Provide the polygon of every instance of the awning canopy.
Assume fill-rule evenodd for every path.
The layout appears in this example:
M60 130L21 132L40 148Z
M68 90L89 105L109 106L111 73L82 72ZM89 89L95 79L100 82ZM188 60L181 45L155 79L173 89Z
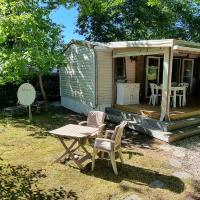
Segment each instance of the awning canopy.
M187 47L176 45L173 47L174 52L175 51L179 51L180 52L187 53L200 54L200 47L198 48Z

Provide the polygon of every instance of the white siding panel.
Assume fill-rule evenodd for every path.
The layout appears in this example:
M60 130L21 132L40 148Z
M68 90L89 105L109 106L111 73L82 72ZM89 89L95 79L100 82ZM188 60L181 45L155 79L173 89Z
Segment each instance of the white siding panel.
M99 105L104 104L109 104L109 106L112 102L112 52L110 51L98 51L97 53L97 57L98 75L98 103Z
M111 104L102 104L94 108L92 108L89 106L80 102L80 101L75 99L71 97L61 97L61 105L69 109L74 111L75 112L82 114L87 115L89 111L96 110L102 111L105 112L105 108L107 107L111 107Z
M61 68L60 73L60 87L61 97L72 97L74 100L79 101L83 104L85 104L91 107L95 107L95 71L94 54L94 50L84 46L80 46L74 44L69 47L65 53L67 57L68 61L67 67L63 68Z

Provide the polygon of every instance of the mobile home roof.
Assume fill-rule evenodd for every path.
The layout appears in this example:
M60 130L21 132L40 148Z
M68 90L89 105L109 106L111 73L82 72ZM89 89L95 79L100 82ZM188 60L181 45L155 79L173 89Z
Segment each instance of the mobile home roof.
M87 46L91 48L100 49L108 49L106 48L112 49L138 47L171 47L178 46L194 48L200 48L200 43L185 41L181 40L169 39L164 39L162 40L147 40L131 41L127 41L111 42L107 43L93 42L86 41L72 40L67 46L67 47L71 45L72 44L77 44Z

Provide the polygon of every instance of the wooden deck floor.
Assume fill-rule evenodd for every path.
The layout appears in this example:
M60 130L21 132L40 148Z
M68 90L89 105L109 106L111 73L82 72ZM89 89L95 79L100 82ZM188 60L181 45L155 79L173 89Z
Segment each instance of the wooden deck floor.
M188 99L188 105L184 107L179 107L175 108L171 107L170 110L170 119L173 121L188 118L200 115L200 98L196 99ZM143 104L133 105L122 105L114 104L114 108L124 111L129 112L135 113L141 115L145 115L151 118L158 119L160 118L160 107L159 105L155 106L150 105L147 103L141 103Z

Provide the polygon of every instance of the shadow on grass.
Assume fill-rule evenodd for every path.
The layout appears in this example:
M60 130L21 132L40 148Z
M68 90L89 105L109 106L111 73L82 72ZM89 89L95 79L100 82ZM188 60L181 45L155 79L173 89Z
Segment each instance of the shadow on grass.
M108 168L108 165L107 160L103 160L97 159L96 161L95 168L94 172L91 172L91 163L88 163L85 167L83 171L83 173L87 174L87 175L96 177L109 181L117 183L119 183L122 181L127 181L138 185L142 185L149 186L153 181L158 180L163 182L165 186L161 189L163 189L169 190L176 193L180 193L184 191L185 186L182 180L176 177L167 175L161 174L155 171L135 166L127 165L129 164L124 164L122 165L118 163L118 167L119 175L117 176L114 175L111 164Z
M78 199L77 195L74 191L70 190L71 191L65 191L62 187L58 188L54 188L49 190L46 190L39 188L37 184L39 180L46 177L45 173L41 170L34 170L30 169L26 166L20 166L22 165L14 166L3 163L4 162L0 161L0 194L1 200L13 199L24 199L51 200L61 200L67 199L72 200L76 200Z
M130 150L123 150L123 154L127 154L129 159L130 159L134 156L136 155L139 156L144 156L144 154Z
M30 131L33 132L28 135L39 139L44 138L51 135L47 132L49 131L71 123L74 124L79 124L77 123L85 119L85 117L81 115L75 113L65 108L61 107L57 108L51 107L50 106L49 111L40 113L38 114L33 114L33 120L31 121L28 120L28 115L26 116L22 116L10 118L0 118L0 123L4 125L5 127L8 125L12 125L13 127L20 128L24 128L28 131Z
M4 125L5 127L8 125L12 125L13 127L24 128L28 131L30 131L29 136L34 137L40 139L44 139L50 136L49 131L60 127L71 123L72 124L77 124L81 121L86 120L86 117L82 115L73 112L63 107L58 107L50 106L48 111L37 114L33 114L33 120L30 122L28 119L28 114L23 116L16 117L10 118L4 118L0 117L0 123ZM146 144L152 149L154 144L157 142L151 137L147 136L143 134L139 134L127 128L125 132L124 139L122 143L124 142L124 146L129 147L136 146L143 149L143 145ZM110 121L106 121L106 129L114 129L116 125Z

